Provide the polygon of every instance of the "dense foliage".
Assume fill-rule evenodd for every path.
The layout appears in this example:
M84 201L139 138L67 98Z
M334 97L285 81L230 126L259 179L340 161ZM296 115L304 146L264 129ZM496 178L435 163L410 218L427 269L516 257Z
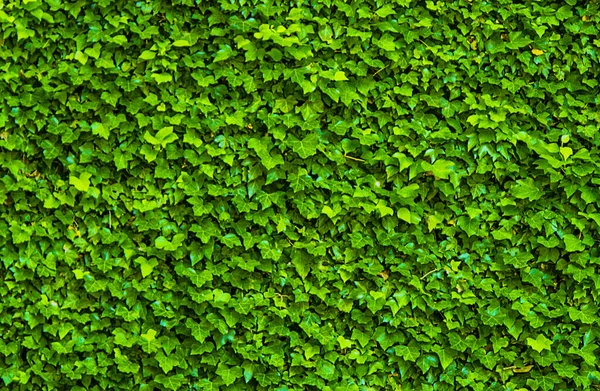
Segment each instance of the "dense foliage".
M116 1L9 0L0 2L0 390L361 390L587 390L599 384L599 240L600 114L598 1L491 1L331 0Z

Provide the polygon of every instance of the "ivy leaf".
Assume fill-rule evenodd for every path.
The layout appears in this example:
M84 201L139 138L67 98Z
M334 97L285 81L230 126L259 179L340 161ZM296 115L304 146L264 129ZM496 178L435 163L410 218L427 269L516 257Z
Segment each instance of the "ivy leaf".
M91 124L91 128L92 132L94 135L98 135L105 139L109 139L110 134L109 130L105 128L104 124L99 122L95 122Z
M399 208L397 212L397 217L406 222L410 224L418 224L421 220L419 216L415 213L411 212L409 209L405 208Z
M434 345L432 349L437 354L443 369L446 370L454 360L454 356L450 350L449 349L445 349L438 345Z
M115 347L115 361L118 365L118 370L125 373L129 373L134 374L139 372L140 368L138 364L131 362L127 356L121 354L121 350Z
M532 348L538 352L541 352L546 349L547 350L551 350L552 342L552 341L546 338L543 334L539 334L535 339L531 338L527 338L527 344L532 347Z
M75 187L78 190L82 192L87 192L89 189L90 185L90 181L89 179L93 176L89 173L85 172L79 175L79 177L73 176L75 175L70 175L69 179L69 183Z
M585 247L579 238L572 234L565 234L563 240L564 238L565 246L565 250L569 252L574 252L581 251L585 250Z
M388 4L386 4L375 12L379 17L384 18L390 15L392 15L396 13L392 5Z
M435 177L443 179L448 179L453 167L454 167L454 163L446 160L441 159L435 161L431 166L431 170L435 176Z
M165 83L167 83L173 81L173 78L171 74L165 73L155 73L151 74L151 76L159 85Z
M307 136L301 140L296 140L289 142L295 152L303 159L307 159L307 158L316 154L318 143L318 134L312 133Z
M176 251L182 244L185 239L185 234L177 234L173 236L172 242L164 237L160 236L155 239L155 246L160 249L167 251Z
M188 40L176 40L173 42L173 46L178 47L187 47L191 46L190 42L186 41Z
M348 79L343 71L336 71L336 72L333 77L333 80L336 81L344 81L348 80Z
M221 49L216 52L216 55L214 59L214 62L220 62L224 61L228 59L236 54L233 50L230 45L222 45Z
M531 201L538 200L544 193L536 186L532 178L528 178L525 180L517 180L515 185L511 189L511 194L517 198L522 199L528 199Z
M173 142L177 140L178 138L177 134L173 133L173 127L171 126L161 128L153 137L147 130L144 134L144 139L148 142L153 145L160 145L164 148L168 144Z
M338 377L336 375L335 365L325 359L322 359L317 362L317 367L316 374L327 380L332 380Z
M510 49L519 49L523 47L525 47L533 42L532 40L525 36L523 36L523 33L519 31L515 32L513 32L509 33L509 42L505 45Z
M402 358L407 361L416 362L421 355L420 348L417 342L413 340L407 345L403 345L396 349L396 354Z
M183 385L186 381L186 380L183 374L178 374L171 376L167 376L162 374L155 377L155 381L168 389L175 391L179 390Z
M558 20L562 21L567 19L573 16L573 13L570 6L566 5L564 5L557 10L555 15Z
M149 329L146 333L141 334L139 338L139 343L144 351L148 353L153 353L159 350L161 347L160 343L156 339L157 332L153 329Z
M235 382L235 381L243 376L243 369L237 366L231 367L221 362L217 367L216 374L220 376L225 385L229 386Z
M161 368L164 372L166 374L171 371L174 367L179 365L179 361L175 355L166 355L162 352L160 351L155 355L155 359L158 361Z
M156 52L149 50L145 50L140 54L139 58L143 60L151 60L155 58L156 56Z
M156 259L152 258L149 260L143 257L139 257L134 261L140 265L142 276L144 278L151 274L153 270L157 265L158 267L158 262Z

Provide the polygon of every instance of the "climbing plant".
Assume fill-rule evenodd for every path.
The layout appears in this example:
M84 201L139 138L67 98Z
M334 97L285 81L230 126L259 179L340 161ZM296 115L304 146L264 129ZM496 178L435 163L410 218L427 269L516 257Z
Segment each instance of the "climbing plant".
M116 1L0 0L0 390L303 390L354 391L389 390L588 390L598 386L600 258L599 248L600 116L598 1L504 1L328 0Z

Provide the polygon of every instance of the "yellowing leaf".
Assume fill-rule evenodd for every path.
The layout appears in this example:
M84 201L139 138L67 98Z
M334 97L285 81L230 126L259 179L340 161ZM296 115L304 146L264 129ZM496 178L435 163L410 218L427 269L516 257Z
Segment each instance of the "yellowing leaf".
M178 47L186 47L191 46L190 42L189 42L186 40L177 40L173 42L173 46Z
M560 152L564 159L564 160L568 160L566 159L573 154L573 152L572 148L568 147L560 147Z
M440 222L441 224L442 220L440 219L435 215L430 215L427 220L428 227L429 231L431 231L437 227Z
M533 367L533 365L528 365L521 368L513 368L513 372L516 373L527 373L531 371Z
M534 55L539 56L545 53L543 52L545 51L538 49L532 49L531 51Z
M333 80L338 81L342 81L349 80L346 76L344 72L342 71L337 71L334 75Z
M150 60L155 58L156 57L156 53L150 50L144 50L139 57L140 59L145 60Z

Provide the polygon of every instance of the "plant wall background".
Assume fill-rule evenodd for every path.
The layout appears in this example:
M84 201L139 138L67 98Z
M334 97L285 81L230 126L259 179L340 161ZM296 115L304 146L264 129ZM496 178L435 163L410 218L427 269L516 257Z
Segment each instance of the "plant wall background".
M588 390L598 386L599 222L599 22L597 1L271 1L111 1L5 0L0 3L0 382L2 390L319 390L342 391L395 390Z

